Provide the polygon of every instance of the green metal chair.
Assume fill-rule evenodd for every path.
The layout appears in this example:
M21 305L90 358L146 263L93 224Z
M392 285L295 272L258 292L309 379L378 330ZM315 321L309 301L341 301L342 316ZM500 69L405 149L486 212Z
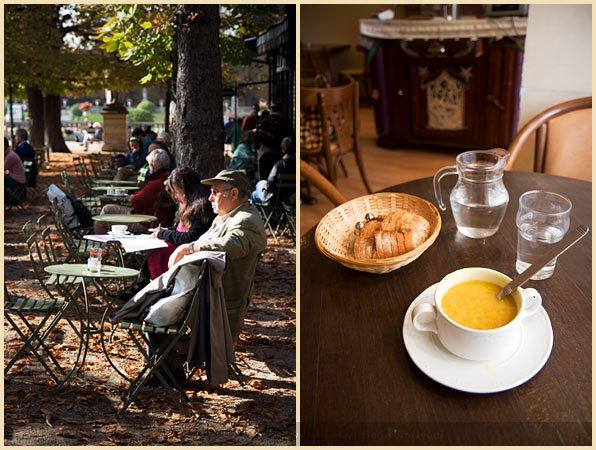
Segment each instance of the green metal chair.
M78 197L71 182L70 178L67 173L66 168L61 172L61 176L66 192L71 198L80 200L91 212L94 216L100 214L100 212L102 205L100 200L96 197Z
M285 230L289 226L288 222L289 218L283 205L284 201L291 197L291 195L295 195L296 185L296 174L279 174L277 179L276 192L272 198L268 202L255 204L260 213L263 218L265 228L270 231L276 243L278 243L278 232Z
M81 306L78 301L82 287L75 277L59 279L54 276L49 278L42 268L48 265L59 263L51 236L51 231L47 226L40 230L35 228L32 222L28 221L23 228L25 235L29 255L34 274L46 293L40 298L17 298L10 294L5 285L4 298L4 317L20 338L22 344L4 368L5 377L17 361L24 358L28 351L36 358L56 384L59 392L80 367L87 349L87 341L84 337L86 324L88 320L88 305ZM74 332L79 342L70 350L65 350L59 338L64 335L63 325L69 325ZM73 342L71 340L68 345L72 347Z
M142 320L124 320L118 323L118 327L128 331L129 336L145 359L145 366L134 379L127 377L118 370L110 360L110 362L120 375L129 381L129 386L124 395L124 403L117 415L122 415L136 398L147 381L153 376L157 377L168 395L177 405L185 415L189 412L183 402L190 402L182 387L194 374L199 367L195 367L187 374L183 383L179 383L165 363L166 358L183 336L188 333L193 326L193 320L199 307L201 288L207 277L207 261L203 261L201 265L197 283L193 296L181 321L176 326L156 327L148 324ZM150 333L161 336L162 343L156 347L145 334Z
M285 224L285 228L281 232L283 235L287 230L295 245L296 243L296 194L294 193L288 200L288 202L281 202L284 210L284 219L281 223Z

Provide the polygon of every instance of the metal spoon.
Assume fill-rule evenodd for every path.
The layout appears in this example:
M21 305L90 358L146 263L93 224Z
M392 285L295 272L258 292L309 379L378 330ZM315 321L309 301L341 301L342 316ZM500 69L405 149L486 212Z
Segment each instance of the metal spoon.
M568 249L588 233L589 229L586 225L581 225L574 230L566 235L562 240L552 247L550 251L545 254L520 274L504 287L497 297L500 300L507 295L511 294L516 288L522 285L553 259L557 257Z

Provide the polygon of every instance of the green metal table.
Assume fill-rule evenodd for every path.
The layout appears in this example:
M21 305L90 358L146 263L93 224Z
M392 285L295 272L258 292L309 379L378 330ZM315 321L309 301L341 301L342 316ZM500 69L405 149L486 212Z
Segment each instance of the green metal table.
M151 222L157 219L157 217L152 215L134 214L99 214L101 215L92 216L92 219L96 221L101 221L108 222L108 224L125 224L132 223Z
M111 185L120 188L123 186L135 186L138 184L137 181L129 180L122 180L102 179L94 179L96 180L92 180L93 184L97 186L102 185Z
M140 186L134 185L126 185L110 184L106 184L108 185L99 186L95 186L91 189L95 191L99 191L103 190L105 191L117 189L122 190L131 191L135 191L140 189Z
M139 273L139 270L122 267L102 265L99 272L91 272L86 264L58 264L44 267L44 271L58 276L57 281L60 285L60 277L65 277L65 279L79 278L81 282L80 294L82 298L86 319L86 323L82 328L83 335L80 340L84 340L84 350L82 358L78 364L76 363L64 382L71 377L74 372L80 371L84 364L89 346L89 339L91 334L100 332L101 336L102 347L109 363L115 368L108 355L104 344L103 333L103 317L100 328L92 326L90 317L88 297L87 292L86 279L96 280L103 279L120 279L124 278L137 277ZM108 306L106 311L110 309L111 305L106 295L105 300Z

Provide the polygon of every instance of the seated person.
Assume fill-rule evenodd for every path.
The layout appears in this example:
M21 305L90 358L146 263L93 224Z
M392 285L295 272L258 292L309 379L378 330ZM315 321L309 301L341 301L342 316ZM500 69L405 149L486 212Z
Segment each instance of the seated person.
M14 198L14 191L18 191L25 186L26 178L24 167L20 157L19 157L17 153L10 148L7 138L4 138L4 185L5 189L4 194L4 200L5 204L13 205L20 204L22 198ZM6 188L20 188L18 189L8 189Z
M166 241L169 247L158 249L152 252L148 259L148 264L152 280L168 270L168 259L177 246L197 240L200 236L208 230L215 216L209 201L210 189L199 182L201 178L197 172L190 168L176 168L165 181L166 190L179 205L179 221L176 227L158 227L153 230L152 236Z
M148 150L149 153L154 150L160 148L164 150L168 153L170 160L170 172L176 168L176 162L174 157L169 151L167 146L164 142L160 141L155 141L150 144ZM148 179L151 173L147 163L139 170L139 177L144 173L144 177L141 179L144 184Z
M152 173L148 181L143 188L132 196L130 201L131 207L114 204L107 204L101 209L101 214L140 214L155 215L155 204L160 193L166 189L164 183L169 174L169 170L170 160L167 152L161 149L157 149L149 154L147 158ZM172 210L168 208L161 208L157 213L157 219L160 224L169 224L171 219ZM95 234L106 234L109 230L107 222L95 221ZM147 226L142 223L128 224L128 230L135 232L147 232Z
M252 131L247 133L243 133L239 144L231 154L231 158L226 167L228 170L244 170L251 179L253 174L256 172L257 160L257 156L256 152L253 148L255 134Z
M266 248L267 240L262 220L256 208L248 203L251 183L243 171L222 170L216 177L200 181L204 184L211 185L211 194L209 198L213 210L217 215L210 229L196 241L179 246L171 255L168 264L170 268L186 255L198 251L222 251L226 253L226 269L222 278L222 282L230 327L233 341L236 342L243 328L244 318L252 293L254 276L260 253Z
M177 225L167 228L158 226L152 230L152 237L165 240L168 246L167 248L160 248L152 251L142 267L138 278L134 285L118 297L122 300L128 300L147 285L151 280L156 278L168 270L168 259L175 249L180 245L195 241L208 230L215 216L209 201L210 190L206 186L201 184L199 174L190 168L176 168L165 181L166 190L179 205L179 221Z
M167 148L171 147L172 143L170 134L164 130L162 130L157 134L156 141L160 141L164 143L169 147Z
M137 137L141 143L143 149L147 154L149 145L153 142L153 140L151 136L147 136L146 132L140 127L134 128L131 134L133 137Z
M95 122L89 130L85 130L82 144L85 148L85 151L88 150L89 142L91 140L99 141L102 139L103 129L99 122Z
M127 165L119 168L114 178L115 181L128 180L134 180L138 175L138 170L144 165L148 153L143 150L141 142L137 137L134 136L129 139L129 150L126 154Z
M243 119L237 118L235 123L230 132L226 136L224 142L226 144L232 144L232 151L235 149L239 142L241 137L241 127Z
M255 191L252 192L251 196L251 200L253 203L267 203L272 199L276 192L278 177L279 174L295 174L296 168L295 148L294 137L290 136L285 138L282 142L281 147L284 155L282 159L276 162L271 170L267 179L265 180L260 180L256 185ZM286 201L286 198L282 198L281 201ZM292 194L290 192L287 197Z
M16 147L14 151L20 158L22 162L26 159L30 159L33 160L33 164L31 168L31 172L29 178L28 186L35 188L36 186L36 180L38 173L38 169L36 160L35 155L35 151L28 141L28 135L27 131L23 128L19 128L16 130L15 137Z

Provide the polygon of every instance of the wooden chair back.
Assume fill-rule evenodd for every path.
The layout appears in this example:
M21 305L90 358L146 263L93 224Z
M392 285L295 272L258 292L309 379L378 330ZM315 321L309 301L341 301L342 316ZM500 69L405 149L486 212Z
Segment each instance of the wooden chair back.
M368 193L372 192L364 168L361 154L359 138L359 85L353 78L346 76L347 84L341 86L325 88L319 88L301 87L301 108L316 107L320 116L320 122L322 130L322 142L321 151L304 152L301 147L301 155L311 160L320 160L324 162L326 175L333 184L337 180L337 165L342 164L342 156L353 151L363 181Z
M327 198L336 206L344 203L349 200L326 178L317 170L302 159L300 161L300 175L308 182L315 186Z
M509 147L510 157L506 169L511 169L523 146L534 133L536 134L534 165L534 171L591 181L591 162L592 144L591 140L592 110L592 97L585 97L572 100L555 105L542 112L529 121L520 131Z

